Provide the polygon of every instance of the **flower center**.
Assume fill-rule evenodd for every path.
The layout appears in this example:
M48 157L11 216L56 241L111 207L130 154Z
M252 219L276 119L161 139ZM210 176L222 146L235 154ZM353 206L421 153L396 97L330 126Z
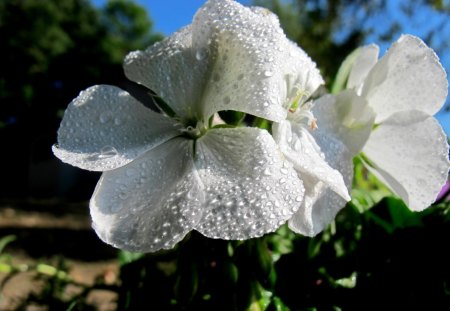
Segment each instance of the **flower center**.
M206 133L207 129L203 121L188 121L190 122L186 122L186 123L180 130L183 134L189 138L193 139L197 139Z
M306 124L311 130L315 130L318 128L317 124L317 120L314 116L311 110L313 106L313 101L308 101L310 102L302 103L300 107L296 106L298 107L293 108L293 104L289 110L289 113L297 122L301 122Z

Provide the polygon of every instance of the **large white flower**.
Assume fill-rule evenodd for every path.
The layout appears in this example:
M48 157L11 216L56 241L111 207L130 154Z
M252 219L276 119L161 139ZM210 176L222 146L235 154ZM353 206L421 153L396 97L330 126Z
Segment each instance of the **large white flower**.
M333 219L337 211L332 204L323 204L324 208L320 208L320 204L315 203L327 189L345 202L350 200L347 187L351 185L346 177L351 174L351 168L347 168L348 164L342 161L348 158L344 156L348 150L335 136L333 132L329 131L328 120L324 120L328 115L328 111L319 111L317 116L311 110L312 102L306 102L309 97L323 82L314 62L297 46L289 44L289 55L295 55L295 62L289 64L289 67L279 68L285 74L285 89L282 100L283 104L289 111L286 120L274 123L272 129L274 138L284 155L293 165L297 173L304 183L305 191L305 197L299 209L288 222L290 228L295 232L310 236L317 234ZM322 120L324 124L322 128Z
M360 49L349 76L347 87L354 89L375 113L375 126L366 143L362 145L362 151L368 160L367 167L395 193L401 197L412 211L420 211L429 206L434 200L447 179L449 167L447 139L441 127L433 116L444 104L448 88L446 74L433 50L429 48L419 38L409 35L403 35L395 42L384 56L378 61L378 48L375 44Z
M112 86L101 85L92 87L81 93L67 108L58 133L58 144L53 150L58 157L66 162L84 169L104 171L90 203L93 226L101 239L120 248L135 251L151 251L171 247L193 229L209 237L227 239L244 239L259 236L275 230L295 213L303 198L304 188L291 163L285 161L274 140L267 131L255 128L213 128L209 121L216 112L222 110L238 110L273 121L284 120L287 112L280 99L280 86L285 84L285 77L275 70L293 59L287 53L288 42L280 28L278 21L271 13L259 8L246 8L233 1L223 0L210 0L197 12L192 23L167 39L141 52L130 53L126 58L124 67L127 77L153 90L168 104L175 114L173 118L150 111L124 91Z

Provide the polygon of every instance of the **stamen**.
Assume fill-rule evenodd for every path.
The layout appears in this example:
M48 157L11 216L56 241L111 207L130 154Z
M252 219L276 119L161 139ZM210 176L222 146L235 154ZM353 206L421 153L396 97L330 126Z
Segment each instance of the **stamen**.
M313 131L317 129L318 129L317 122L316 124L317 120L318 119L313 118L315 119L310 120L310 124L309 125L311 130Z
M295 112L297 109L298 108L303 106L304 104L304 100L305 100L310 97L311 93L310 95L309 92L305 90L298 84L297 83L294 87L296 90L295 97L294 95L293 99L289 101L292 103L289 110L291 112Z

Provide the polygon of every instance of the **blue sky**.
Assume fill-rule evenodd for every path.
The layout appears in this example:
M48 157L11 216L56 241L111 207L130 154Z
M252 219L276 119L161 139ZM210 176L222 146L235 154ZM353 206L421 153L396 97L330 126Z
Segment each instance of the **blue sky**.
M151 18L154 23L154 30L165 35L169 35L181 27L191 23L192 18L197 10L206 0L155 0L151 1L147 0L134 0L139 4L147 9ZM414 16L414 20L412 20L398 9L398 6L401 1L388 1L389 8L388 13L389 16L374 16L371 20L380 27L383 27L383 20L390 20L394 19L400 22L405 32L424 38L428 29L447 16L440 16L430 9L425 8L420 11L420 16ZM450 135L450 113L445 113L442 111L436 116L448 135ZM450 66L450 53L441 54L441 60L444 66L449 72ZM102 6L107 0L93 0L93 3L98 6ZM248 5L252 0L238 0L238 2ZM381 51L388 49L388 44L381 44ZM443 32L450 33L450 29L442 29ZM372 43L373 38L368 37L368 43ZM450 23L447 23L447 27L450 27ZM447 99L447 106L449 101Z
M146 0L148 1L140 0L135 0L135 2L146 8L154 24L154 30L165 35L169 35L181 27L191 23L193 17L198 8L199 8L207 1L203 0ZM107 0L93 0L94 5L100 6L104 4ZM241 0L240 3L249 4L251 0Z

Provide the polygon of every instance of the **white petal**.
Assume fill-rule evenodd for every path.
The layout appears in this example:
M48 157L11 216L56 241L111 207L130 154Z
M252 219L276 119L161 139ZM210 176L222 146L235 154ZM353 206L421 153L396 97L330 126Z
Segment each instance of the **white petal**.
M345 90L337 95L327 95L323 96L314 102L314 106L312 111L317 120L316 121L318 128L314 133L332 136L343 142L353 156L359 153L368 139L372 129L375 117L373 110L368 106L366 101L352 90ZM320 148L328 148L333 146L324 145Z
M291 230L297 233L307 236L312 236L316 235L314 225L314 220L312 219L314 203L318 200L321 195L325 190L327 188L325 184L311 176L302 176L305 188L305 195L302 204L299 209L292 217L288 222L288 225Z
M435 119L420 111L411 111L407 112L400 112L393 115L375 129L363 150L365 154L375 166L371 171L389 186L391 190L402 198L412 211L421 211L433 203L440 190L447 180L449 167L448 156L448 145L441 127Z
M324 81L316 65L306 53L294 43L289 41L283 58L284 62L282 65L281 72L280 93L279 91L280 97L279 101L283 103L283 106L287 109L291 108L294 100L298 101L299 106L310 97Z
M352 66L348 79L347 84L347 88L355 88L357 91L370 71L378 61L379 48L376 44L372 44L359 48L358 55L355 60Z
M432 49L428 48L419 38L408 35L404 35L396 42L391 47L388 51L373 68L365 80L362 93L376 113L376 123L379 123L387 118L395 112L411 110L419 110L427 113L430 115L437 113L444 103L447 95L448 83L446 78L446 74L437 56Z
M280 82L283 78L280 70L283 66L286 45L288 41L279 25L278 20L271 12L261 9L247 8L237 2L228 0L209 0L196 14L193 23L193 44L198 51L202 51L209 46L208 56L213 61L208 82L205 87L205 93L202 103L203 117L207 118L215 112L223 110L235 110L244 112L271 120L283 120L286 116L286 111L279 100Z
M317 179L312 179L302 174L305 187L305 200L300 208L289 221L289 228L297 233L308 236L315 236L326 228L334 219L336 215L346 204L349 198L345 199L331 188L327 187L324 183ZM324 152L325 159L328 165L337 171L342 175L347 191L351 190L353 175L353 170L352 155L347 149L342 142L327 134L322 132L315 131L314 136L317 143ZM304 179L308 178L309 182Z
M203 188L193 167L193 142L180 138L176 138L149 151L128 165L112 171L105 172L100 179L90 203L91 213L95 230L102 240L119 248L131 251L146 252L152 252L164 248L171 248L185 236L197 223L201 217L201 208L204 199Z
M312 230L308 232L306 231L300 233L309 236L314 236L322 231L334 220L336 215L348 202L335 192L328 188L327 188L314 203L313 207L311 208L310 221ZM315 136L317 143L321 146L324 151L326 159L330 166L339 171L343 177L346 186L350 194L352 186L353 174L353 156L341 142L328 135L321 135L318 132ZM333 148L326 148L323 146L329 146L331 145L337 146Z
M79 96L70 103L65 113L58 132L58 145L53 147L53 153L63 161L75 166L85 169L97 171L106 171L125 165L146 151L179 134L172 121L160 114L156 113L145 107L126 92L114 86L98 85L81 92Z
M342 176L338 171L331 168L325 159L320 148L316 143L313 137L303 125L285 120L280 123L274 123L273 128L273 135L281 150L285 157L293 164L301 179L306 175L312 177L318 181L322 182L345 199L351 200L343 180Z
M223 128L211 130L197 141L196 165L200 177L206 188L206 199L204 216L196 230L209 237L227 239L245 239L259 236L275 230L290 218L298 208L303 198L304 189L291 164L282 160L282 156L271 136L267 131L254 128L243 128L229 129Z
M195 109L202 96L204 83L207 78L206 74L210 61L206 56L205 52L196 51L192 46L192 42L191 27L189 26L180 30L164 40L153 45L144 51L136 51L132 52L126 56L124 64L124 70L126 75L129 79L144 85L158 94L174 111L179 117L187 119L197 117Z

